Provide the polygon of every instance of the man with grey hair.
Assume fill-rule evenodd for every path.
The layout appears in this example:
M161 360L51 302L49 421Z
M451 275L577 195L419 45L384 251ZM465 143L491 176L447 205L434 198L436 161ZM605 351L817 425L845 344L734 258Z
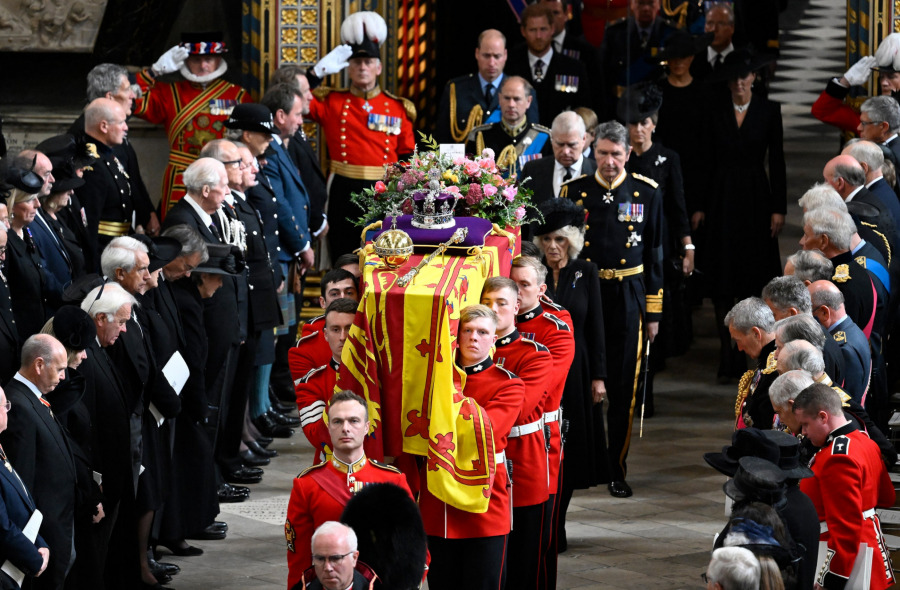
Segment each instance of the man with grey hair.
M113 148L122 146L127 134L126 112L117 101L106 98L97 98L88 105L84 113L84 135L88 146L94 145L100 159L83 172L84 184L75 189L75 195L82 206L86 221L88 242L85 246L85 267L90 273L99 270L99 257L101 249L114 238L143 230L138 223L136 203L127 173Z
M517 174L524 164L542 155L549 156L552 152L550 144L550 129L528 118L529 108L532 101L532 86L525 78L517 76L505 76L499 87L499 105L501 113L499 122L481 125L471 130L466 142L466 152L480 155L487 147L494 152L498 167L508 169L511 174Z
M740 301L725 315L724 324L738 349L757 361L754 369L746 374L740 381L738 394L741 401L738 405L735 420L736 429L751 426L761 429L771 429L773 423L774 411L768 398L768 388L777 376L775 354L775 319L771 310L761 298L751 297Z
M789 276L795 276L807 285L816 280L829 280L833 273L834 268L829 259L819 250L799 250L787 258L784 270L784 275Z
M891 96L878 96L867 99L860 108L860 123L856 130L862 139L871 141L888 147L893 155L895 166L900 160L900 140L898 140L898 130L900 130L900 104Z
M868 389L872 372L872 358L869 343L861 329L848 316L845 309L843 293L830 281L817 281L809 285L809 290L813 304L813 314L818 321L827 331L831 340L837 344L844 360L844 375L843 386L853 397L863 403Z
M797 435L801 434L801 429L792 412L793 401L797 394L815 382L808 371L800 369L787 369L783 362L779 362L778 368L781 373L772 384L769 389L769 397L777 416L776 429L786 430L792 434Z
M748 549L741 547L722 547L714 550L706 572L705 578L707 583L707 590L758 590L760 581L760 564L755 555Z
M798 204L804 212L821 207L832 208L847 211L847 206L843 199L830 183L823 182L819 182L810 187L798 201Z
M882 147L875 143L857 138L853 138L847 143L842 151L842 155L848 155L857 160L865 172L866 177L865 186L882 204L890 210L893 224L896 228L900 219L900 203L894 190L885 179L882 170L885 163L885 155Z
M784 345L795 340L801 340L809 342L822 352L828 374L834 378L837 383L844 384L844 358L837 343L827 336L825 330L810 313L806 313L788 317L776 322L775 334L776 348L776 359L780 358L780 352Z
M834 275L828 278L844 293L847 313L856 324L861 327L868 338L874 330L878 335L883 333L887 296L885 292L878 293L878 285L874 285L867 271L854 258L850 248L850 240L855 228L849 214L834 210L820 208L805 212L803 218L803 235L800 240L800 246L806 250L819 250L829 259L834 268Z
M312 535L311 546L315 576L310 576L305 571L301 580L301 587L311 590L364 590L370 587L369 578L356 568L359 554L356 534L350 526L334 521L327 521L318 527ZM372 574L371 568L366 567L362 569L368 574Z
M598 126L595 144L595 153L598 170L594 175L577 178L562 184L559 198L570 198L588 211L584 246L580 256L598 265L603 307L605 341L619 343L607 350L607 381L609 455L613 458L611 491L625 488L626 460L635 405L638 369L645 346L656 338L662 313L663 287L662 260L662 198L654 180L626 172L625 165L631 153L627 130L619 122L609 121Z
M520 178L531 178L529 184L534 191L533 201L535 205L558 196L562 184L574 178L593 175L596 170L596 162L592 159L583 156L586 133L584 121L576 112L566 111L556 116L551 127L550 136L553 158L546 157L527 162L519 175ZM532 232L532 226L526 226L529 236Z

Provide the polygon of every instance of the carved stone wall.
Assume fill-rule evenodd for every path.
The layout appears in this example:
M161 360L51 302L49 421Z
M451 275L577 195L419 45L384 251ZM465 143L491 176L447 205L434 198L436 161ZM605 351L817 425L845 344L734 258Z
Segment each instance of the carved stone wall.
M106 0L0 0L0 51L82 52L87 53L93 50L107 2Z

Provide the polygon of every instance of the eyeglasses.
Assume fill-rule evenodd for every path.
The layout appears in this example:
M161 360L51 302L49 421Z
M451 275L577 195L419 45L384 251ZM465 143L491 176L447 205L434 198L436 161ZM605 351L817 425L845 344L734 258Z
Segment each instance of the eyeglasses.
M248 166L240 159L237 160L221 162L226 166L232 166L237 169L243 169Z
M10 401L6 401L4 404L0 405L0 407L4 408L7 413L11 411L11 409L12 405Z
M105 278L99 290L97 295L89 307L87 314L90 315L92 309L94 304L100 299L107 283L109 279Z
M860 120L860 125L864 126L871 125L879 125L883 122L881 121L864 121Z
M709 580L707 575L705 572L700 574L700 577L704 584L708 584Z
M0 255L5 255L7 251L7 246L0 246Z
M344 558L353 553L353 551L340 555L332 555L328 556L318 555L314 554L312 557L313 561L316 565L323 565L326 561L332 565L336 565L341 562Z

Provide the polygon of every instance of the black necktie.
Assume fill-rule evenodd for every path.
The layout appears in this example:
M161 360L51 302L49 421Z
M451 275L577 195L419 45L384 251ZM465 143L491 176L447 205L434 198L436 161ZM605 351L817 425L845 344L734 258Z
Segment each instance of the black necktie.
M714 59L713 68L715 71L721 65L722 61L722 57L721 53L716 53L716 55Z
M544 64L542 60L539 59L535 62L533 71L534 73L534 78L535 82L541 82L544 76L544 72L543 68Z
M569 166L564 168L565 172L564 177L563 176L562 182L566 182L572 179L573 175L572 170Z
M213 223L210 223L209 228L213 235L217 240L221 242L221 237L219 232L215 224L215 222L211 222Z
M647 44L649 40L649 35L648 31L644 30L640 31L641 45L642 47L646 47Z
M487 106L490 107L494 89L493 84L490 83L485 86L484 95L485 101Z

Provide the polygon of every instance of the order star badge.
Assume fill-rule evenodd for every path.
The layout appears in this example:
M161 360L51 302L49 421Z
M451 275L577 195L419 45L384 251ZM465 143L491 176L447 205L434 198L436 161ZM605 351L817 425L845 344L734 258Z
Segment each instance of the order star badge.
M641 236L638 235L637 232L631 232L631 234L628 238L628 244L632 247L636 246L642 240Z
M607 192L603 197L603 201L605 204L609 204L613 202L614 198L614 196L611 192L607 191Z

